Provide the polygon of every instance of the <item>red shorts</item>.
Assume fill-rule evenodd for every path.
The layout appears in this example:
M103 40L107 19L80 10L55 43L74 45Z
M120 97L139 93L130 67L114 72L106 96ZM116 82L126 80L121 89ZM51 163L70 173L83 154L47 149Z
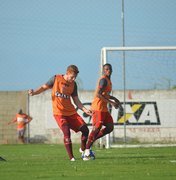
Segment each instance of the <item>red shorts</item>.
M59 127L62 129L62 127L66 125L70 127L69 128L75 131L76 132L80 131L80 128L84 125L86 124L82 118L76 113L76 114L69 116L58 115L54 115L54 117Z
M25 135L25 130L27 129L23 128L22 129L18 129L18 137L21 137Z
M113 120L111 114L108 112L94 111L92 118L92 122L93 120L92 125L95 126L97 128L101 128L103 124L104 125L113 123Z

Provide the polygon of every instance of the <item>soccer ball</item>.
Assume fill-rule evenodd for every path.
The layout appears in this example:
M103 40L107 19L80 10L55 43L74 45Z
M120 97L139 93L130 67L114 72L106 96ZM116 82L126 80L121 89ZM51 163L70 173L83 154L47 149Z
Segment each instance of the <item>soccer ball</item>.
M82 156L81 156L83 160L86 160L84 161L89 160L95 160L95 154L90 148L90 152L89 156L85 156L84 152L83 154L82 152Z

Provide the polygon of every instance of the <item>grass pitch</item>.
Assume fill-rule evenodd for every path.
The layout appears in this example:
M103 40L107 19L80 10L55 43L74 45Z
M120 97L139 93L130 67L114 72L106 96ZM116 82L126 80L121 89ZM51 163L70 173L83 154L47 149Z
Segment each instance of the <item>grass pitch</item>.
M75 153L76 161L74 162L70 162L67 155L65 150L64 145L52 145L30 144L28 145L0 145L0 156L6 159L8 161L0 161L0 179L5 180L15 180L19 179L26 180L45 179L43 180L66 179L86 179L91 180L98 179L105 180L103 179L109 180L113 179L116 180L121 179L125 180L142 179L169 180L176 179L176 147L148 148L130 148L108 149L104 149L92 148L95 152L96 156L96 160L84 161L80 158L80 154L78 151L80 145L73 145L74 155Z

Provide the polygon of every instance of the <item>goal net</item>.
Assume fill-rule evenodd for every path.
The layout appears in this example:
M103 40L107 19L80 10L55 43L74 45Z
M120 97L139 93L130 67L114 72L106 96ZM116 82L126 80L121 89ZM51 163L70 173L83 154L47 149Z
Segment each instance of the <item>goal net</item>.
M101 70L104 63L109 63L113 66L113 71L111 79L113 87L112 95L116 97L121 101L123 108L123 113L110 107L110 111L114 121L114 130L111 134L106 136L106 139L102 139L100 143L106 142L106 148L108 148L114 144L121 143L147 142L156 143L176 142L176 113L175 109L176 105L176 47L170 47L105 47L101 49Z

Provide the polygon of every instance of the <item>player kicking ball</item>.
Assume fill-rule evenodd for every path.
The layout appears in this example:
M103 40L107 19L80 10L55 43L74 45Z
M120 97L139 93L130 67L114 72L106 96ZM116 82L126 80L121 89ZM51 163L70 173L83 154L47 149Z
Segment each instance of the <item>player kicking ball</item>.
M82 134L81 139L81 151L84 151L86 147L87 137L88 139L89 130L86 124L82 118L78 115L74 106L71 101L71 97L76 106L88 115L92 117L92 113L91 110L86 109L83 105L79 99L77 91L77 85L75 81L76 78L79 71L76 65L71 65L69 66L68 66L65 74L59 74L52 77L48 82L37 89L35 90L29 90L29 95L33 96L41 93L51 88L52 88L52 100L53 114L56 121L58 125L62 131L64 136L64 143L69 157L71 161L75 161L75 156L74 158L72 147L71 134L70 129L74 130L75 132L79 132L79 130Z
M91 149L91 147L96 140L112 132L114 127L112 117L108 110L107 104L109 103L114 107L117 109L118 108L122 108L122 107L119 100L113 96L109 95L112 90L111 76L112 72L112 68L111 64L106 64L104 65L103 66L103 76L99 79L98 86L95 93L95 96L92 103L92 109L93 113L92 118L92 125L93 127L91 132L89 135L87 143L85 152L84 153L84 160L88 160L92 159L92 155L93 153ZM102 128L102 126L105 126L105 128Z

